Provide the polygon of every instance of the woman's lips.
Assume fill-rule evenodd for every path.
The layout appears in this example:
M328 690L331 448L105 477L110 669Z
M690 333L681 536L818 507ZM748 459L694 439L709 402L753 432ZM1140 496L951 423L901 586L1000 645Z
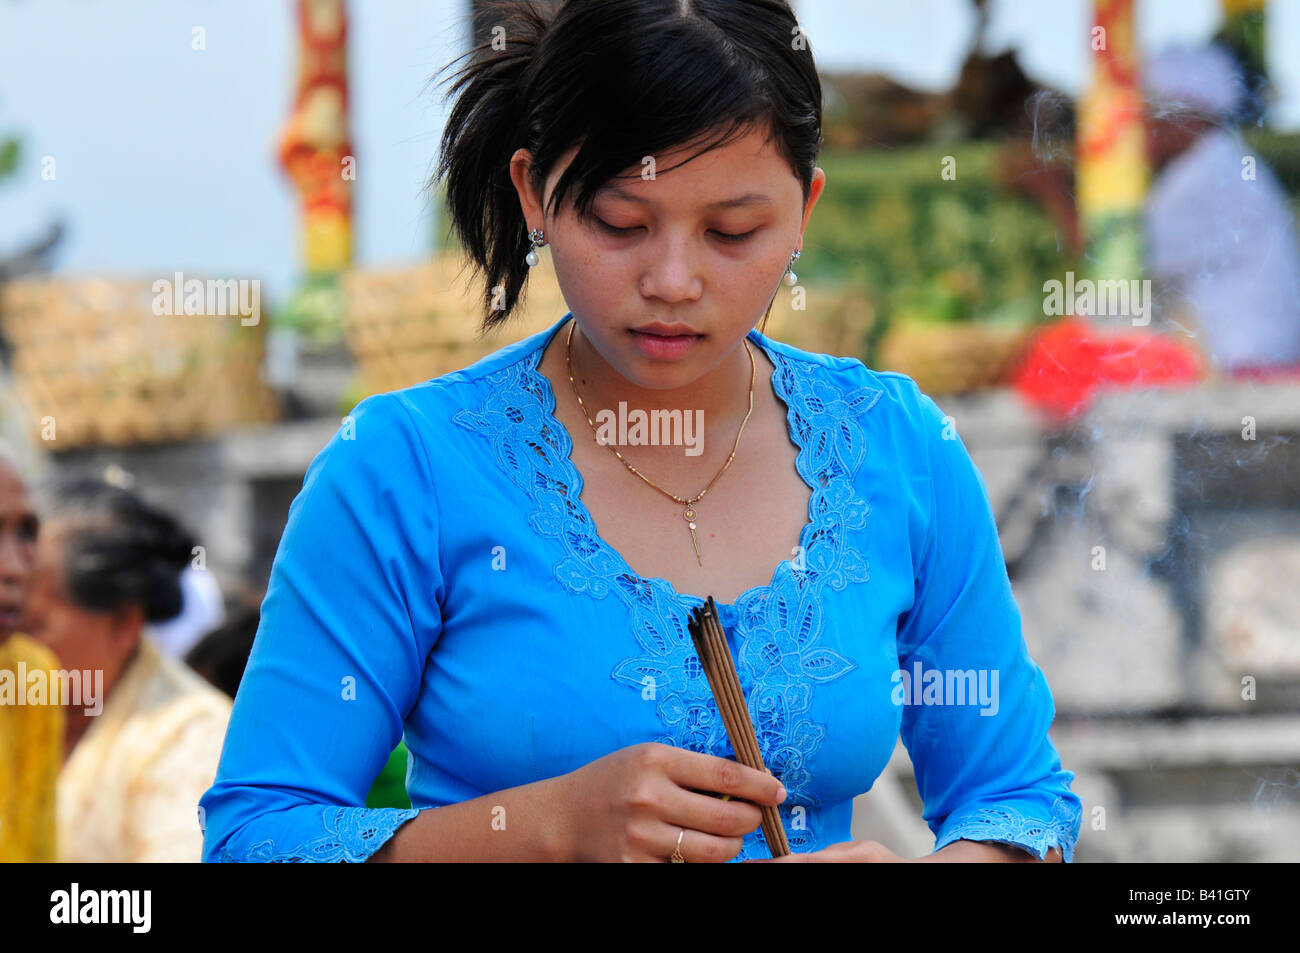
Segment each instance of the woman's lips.
M653 359L676 359L686 354L704 335L696 334L660 335L629 329L639 350L646 356Z

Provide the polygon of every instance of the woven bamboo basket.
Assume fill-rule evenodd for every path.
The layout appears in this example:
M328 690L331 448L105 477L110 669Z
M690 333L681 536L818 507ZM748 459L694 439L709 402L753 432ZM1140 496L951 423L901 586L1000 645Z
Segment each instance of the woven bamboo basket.
M345 300L345 335L350 349L360 368L366 389L375 392L404 388L469 366L485 355L551 325L568 310L550 267L545 263L531 271L520 310L510 317L505 326L480 338L478 330L482 305L478 283L469 281L470 269L460 272L462 262L450 256L441 256L415 264L387 269L351 270L342 277Z
M1034 329L1032 325L1017 325L971 322L939 323L917 321L904 321L890 328L881 342L879 369L904 373L913 378L923 392L933 395L965 393L1003 384L1024 353Z
M13 375L16 394L35 431L56 452L87 446L152 443L214 435L239 425L275 420L279 412L277 401L262 379L265 320L244 326L238 316L154 314L153 279L31 279L17 280L0 288L0 323L13 351Z

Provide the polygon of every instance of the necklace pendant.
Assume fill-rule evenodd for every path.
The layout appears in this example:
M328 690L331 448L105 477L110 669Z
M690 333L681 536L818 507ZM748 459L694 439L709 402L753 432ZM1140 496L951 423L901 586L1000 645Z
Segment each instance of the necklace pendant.
M687 506L683 514L688 523L688 527L691 533L693 543L697 556L697 562L702 568L702 562L701 551L697 533L697 525L695 521L696 514L693 507Z

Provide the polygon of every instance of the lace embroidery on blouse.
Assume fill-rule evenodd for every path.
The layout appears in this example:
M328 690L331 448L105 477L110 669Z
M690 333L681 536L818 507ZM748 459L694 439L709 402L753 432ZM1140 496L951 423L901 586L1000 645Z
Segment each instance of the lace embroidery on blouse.
M996 841L1028 850L1043 861L1049 848L1060 847L1064 863L1072 861L1081 821L1081 810L1071 805L1063 798L1057 797L1053 803L1050 820L1028 816L1012 808L1004 806L986 807L959 821L944 833L942 843L936 845L936 850L962 838L977 841Z
M773 386L786 405L789 430L799 449L795 467L812 492L798 555L777 565L770 583L748 589L732 604L718 606L766 766L784 783L788 797L779 807L792 851L803 853L820 848L813 821L824 806L812 792L808 764L825 737L825 724L809 717L812 686L836 680L854 669L853 663L819 643L823 625L821 589L839 590L870 578L866 560L851 543L851 532L865 526L871 506L855 492L855 476L866 451L865 438L859 420L881 397L880 389L863 387L847 392L822 378L819 363L795 361L764 347L774 365ZM570 459L572 444L566 428L554 417L555 397L548 379L538 371L541 347L486 377L484 405L456 413L454 422L489 439L498 464L535 505L528 524L542 537L558 541L562 550L553 567L555 579L573 593L586 593L599 601L612 594L627 606L640 652L617 663L610 678L640 693L650 685L664 731L658 742L725 757L735 757L686 626L688 608L703 602L699 597L677 593L669 581L637 575L617 552L597 535L593 521L580 499L583 478ZM770 856L760 828L746 836L737 860Z
M419 809L331 807L322 810L322 820L325 833L316 839L297 845L289 852L275 852L274 840L268 839L252 845L247 852L237 856L228 849L222 851L221 861L229 862L363 862L389 839L400 825L418 815Z

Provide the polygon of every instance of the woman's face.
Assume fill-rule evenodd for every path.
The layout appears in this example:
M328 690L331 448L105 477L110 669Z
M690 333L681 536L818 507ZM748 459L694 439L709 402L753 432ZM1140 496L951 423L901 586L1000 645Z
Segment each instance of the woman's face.
M588 340L605 360L633 385L649 389L670 389L688 385L721 363L760 320L779 286L824 184L824 172L816 170L806 206L798 178L763 132L754 131L682 163L694 150L682 149L662 155L605 184L594 200L591 223L580 223L567 196L559 215L546 217L543 225L561 292ZM542 200L527 182L528 151L518 151L510 167L528 223L543 223ZM697 336L671 344L634 331L654 323L679 327ZM577 150L576 146L562 156L544 183L546 201Z
M57 655L63 669L103 670L105 687L110 686L124 667L137 646L142 626L142 616L137 608L113 612L92 612L77 606L69 597L65 583L65 571L62 556L63 546L56 526L43 533L38 548L32 590L24 623L27 633L44 644Z

